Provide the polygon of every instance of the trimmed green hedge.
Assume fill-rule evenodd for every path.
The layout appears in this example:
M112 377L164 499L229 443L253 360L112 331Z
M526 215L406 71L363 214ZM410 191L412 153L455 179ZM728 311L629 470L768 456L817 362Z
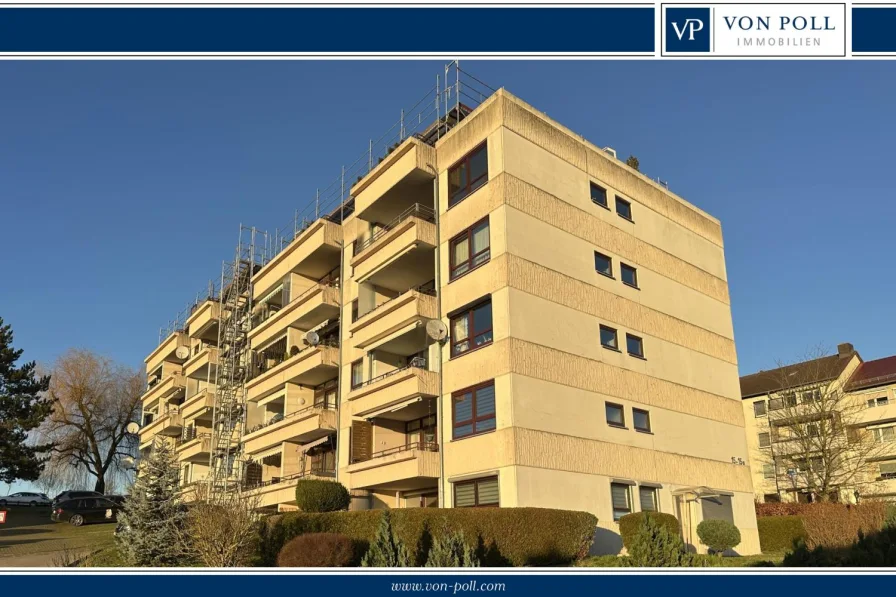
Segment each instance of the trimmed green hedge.
M770 516L757 518L759 541L763 553L788 550L793 548L795 541L806 541L807 535L801 516Z
M473 509L394 509L390 511L394 532L411 551L412 560L420 567L424 564L434 536L442 536L447 532L463 532L464 536L477 543L477 553L485 566L513 566L567 564L585 557L593 540L597 519L591 513L539 508L477 508ZM375 510L349 512L309 513L301 512L272 516L262 526L255 562L257 566L275 566L280 549L287 541L301 534L317 532L337 533L354 539L360 547L358 560L375 536L382 512Z
M620 534L624 545L628 550L641 525L645 516L649 516L655 519L661 526L665 526L670 532L676 535L680 535L680 524L674 515L655 512L639 512L622 516L619 521L619 526Z
M295 491L296 497L296 503L300 510L307 512L331 512L345 510L350 506L350 495L347 489L339 482L319 479L300 479L297 483Z

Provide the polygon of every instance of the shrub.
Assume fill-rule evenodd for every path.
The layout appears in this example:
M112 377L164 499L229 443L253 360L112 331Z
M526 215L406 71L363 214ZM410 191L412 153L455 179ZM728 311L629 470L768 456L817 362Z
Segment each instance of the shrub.
M732 523L726 520L716 520L705 520L698 524L697 529L697 534L703 544L707 546L714 552L720 555L724 552L735 547L741 543L741 535L737 527Z
M791 502L773 502L761 503L755 502L756 517L786 516L798 516L804 514L807 508L811 507L813 504L806 504Z
M885 528L891 528L896 527L896 504L888 503L886 507L886 515L884 525Z
M588 557L575 565L583 567L627 567L628 556L606 555Z
M304 512L333 512L347 509L350 503L350 495L347 489L340 483L333 481L317 479L302 479L297 482L295 493L297 506Z
M641 523L628 548L628 557L625 565L636 567L675 567L690 566L692 559L680 535L676 532L671 531L668 525L661 522L660 518L656 516L646 516L641 519Z
M846 547L852 545L858 538L860 533L867 535L880 531L883 527L886 515L886 503L869 501L858 505L848 505L833 503L820 503L812 504L812 508L806 509L803 520L807 536L806 542L807 548L824 547Z
M333 533L311 533L295 537L284 545L279 554L277 560L277 567L344 567L351 566L354 556L354 548L352 540L346 536Z
M819 546L811 548L804 544L799 545L793 552L786 555L783 562L784 566L795 567L892 567L896 566L896 527L888 527L882 530L867 535L861 534L858 539L853 545L846 547L829 547Z
M389 510L384 510L381 515L380 522L376 535L361 563L365 567L407 567L411 565L410 553L401 539L396 537L391 524L391 518Z
M475 549L465 542L463 532L457 533L447 533L434 539L426 561L425 567L480 567L480 561Z
M518 566L567 564L585 557L593 540L597 519L590 513L538 508L459 508L455 509L398 509L390 511L393 530L410 552L412 563L423 566L428 554L426 537L437 538L447 532L462 532L468 541L475 542L477 554L484 566ZM343 534L356 541L357 553L363 554L377 533L382 511L369 510L352 512L310 513L298 512L270 517L262 527L255 564L262 566L274 566L280 548L288 540L298 535L314 532L331 532Z
M806 531L801 516L770 516L762 518L757 518L759 540L762 552L766 553L791 549L797 544L806 540Z
M620 518L619 523L620 534L624 545L628 550L631 544L642 525L644 518L648 516L652 517L661 525L665 527L673 534L680 534L680 524L674 515L655 512L639 512L626 515Z

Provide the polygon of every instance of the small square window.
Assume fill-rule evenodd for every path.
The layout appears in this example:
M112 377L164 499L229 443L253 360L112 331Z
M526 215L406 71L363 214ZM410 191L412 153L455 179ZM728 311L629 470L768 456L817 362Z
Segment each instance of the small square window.
M617 333L615 329L600 325L600 341L602 346L614 350L619 350L618 346Z
M770 435L768 432L758 433L759 447L762 448L769 447L771 442L770 441Z
M597 272L609 277L613 278L612 265L612 261L610 257L595 251L594 255L595 261L595 268Z
M606 189L592 182L590 188L591 199L594 203L609 209Z
M659 501L657 497L657 490L655 487L641 486L638 489L641 511L648 512L655 512L659 511Z
M776 475L775 472L775 468L774 464L763 464L763 477L766 479L774 479Z
M754 415L756 417L761 417L767 415L767 409L766 411L767 404L765 400L761 400L753 403Z
M633 425L634 429L644 432L651 432L650 416L648 411L641 409L633 408Z
M622 405L607 402L605 405L606 418L608 425L619 427L625 427L624 413L624 409Z
M627 350L630 355L642 358L644 358L643 345L643 340L639 337L630 334L626 334Z
M616 197L616 210L618 215L626 220L633 221L632 214L632 210L631 203L623 199Z
M621 276L622 282L627 285L638 289L637 274L637 270L636 268L624 263L620 265Z

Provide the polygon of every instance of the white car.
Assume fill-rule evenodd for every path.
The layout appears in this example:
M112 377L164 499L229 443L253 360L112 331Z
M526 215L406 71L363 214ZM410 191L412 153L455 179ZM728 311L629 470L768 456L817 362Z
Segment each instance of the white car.
M52 503L49 497L43 493L25 492L17 492L4 497L0 497L0 509L9 505L15 505L36 507L37 506L48 506Z

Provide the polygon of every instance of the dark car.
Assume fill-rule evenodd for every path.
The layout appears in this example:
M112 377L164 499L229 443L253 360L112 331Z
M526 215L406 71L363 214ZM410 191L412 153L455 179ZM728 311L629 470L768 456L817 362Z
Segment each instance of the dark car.
M109 500L114 502L120 506L123 506L128 496L122 495L118 495L114 494L112 495L106 494L104 497Z
M102 497L88 497L63 501L55 505L51 514L51 520L58 522L68 522L74 526L80 526L86 523L95 522L115 522L121 506L114 502L101 496Z
M101 497L104 495L100 492L92 491L70 490L69 491L65 491L57 495L52 501L51 506L55 509L58 504L67 500L90 497Z

